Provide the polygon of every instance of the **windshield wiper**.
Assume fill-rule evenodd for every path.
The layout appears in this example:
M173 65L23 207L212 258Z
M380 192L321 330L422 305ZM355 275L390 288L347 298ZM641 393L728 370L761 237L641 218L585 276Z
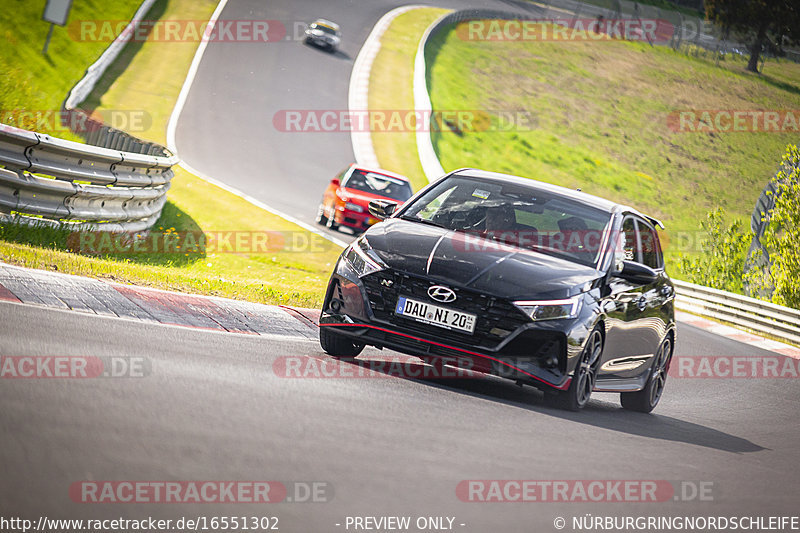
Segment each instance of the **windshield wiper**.
M434 222L430 220L424 219L414 216L404 215L399 217L400 219L415 222L421 223L433 226L444 229L451 229L441 224Z

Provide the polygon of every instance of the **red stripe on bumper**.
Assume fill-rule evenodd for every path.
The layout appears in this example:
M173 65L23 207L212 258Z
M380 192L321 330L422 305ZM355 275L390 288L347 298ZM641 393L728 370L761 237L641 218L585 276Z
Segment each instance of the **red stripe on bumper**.
M408 338L414 340L432 345L457 351L496 362L518 371L538 381L558 390L566 390L569 386L571 378L568 378L564 385L559 387L548 382L534 375L520 369L499 359L483 354L460 348L424 339L407 334L372 325L366 324L334 323L319 324L321 328L322 326L339 327L355 327L368 328Z

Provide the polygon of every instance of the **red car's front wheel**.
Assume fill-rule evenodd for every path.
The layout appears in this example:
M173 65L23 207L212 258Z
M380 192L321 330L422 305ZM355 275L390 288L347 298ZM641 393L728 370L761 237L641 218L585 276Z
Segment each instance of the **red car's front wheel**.
M328 219L325 215L325 209L323 204L320 204L316 218L316 223L322 225L327 225Z
M329 217L326 218L326 227L333 230L338 230L338 225L335 221L335 215L336 213L335 208L332 213Z

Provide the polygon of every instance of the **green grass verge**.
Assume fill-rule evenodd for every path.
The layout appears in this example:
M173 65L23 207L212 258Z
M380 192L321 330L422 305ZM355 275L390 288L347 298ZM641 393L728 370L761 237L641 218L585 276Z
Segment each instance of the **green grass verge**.
M61 127L57 121L47 117L47 113L58 113L70 89L81 79L89 65L96 61L107 47L109 42L79 40L80 34L73 31L76 21L101 19L110 20L131 20L142 0L119 0L112 2L101 0L84 0L73 2L68 25L64 27L55 27L47 55L43 55L42 51L49 25L41 19L45 2L32 2L28 0L4 0L0 22L0 122L73 140L79 140L78 136ZM36 117L44 117L41 122Z
M68 232L8 225L0 226L0 260L17 265L96 277L166 289L215 295L266 303L281 303L313 307L321 303L328 277L340 249L327 241L177 167L167 203L153 232L202 232L210 235L231 231L250 237L269 231L278 232L288 246L257 248L246 244L240 253L206 251L199 253L111 253L100 255L70 252ZM129 45L87 102L86 106L99 110L146 110L151 120L146 130L132 132L136 136L164 144L167 123L198 43L149 42ZM159 0L147 18L208 20L216 5L215 0ZM36 92L46 93L56 90L49 82L51 76L34 78ZM50 99L60 102L69 88ZM18 104L30 109L23 96ZM90 12L83 18L98 18ZM20 49L29 46L19 42Z
M129 43L81 107L99 111L114 109L147 112L147 118L140 129L128 132L140 138L166 145L166 126L196 50L199 43L190 41L149 41ZM157 0L146 17L150 20L180 20L203 21L209 19L217 4L218 0Z
M168 203L153 233L203 232L207 235L231 236L231 246L225 245L197 253L107 253L108 247L95 248L100 239L91 240L87 253L71 253L69 231L0 224L0 260L22 266L62 272L179 291L213 295L264 303L280 303L314 308L320 304L328 277L340 249L329 242L259 208L178 168ZM251 250L256 247L248 243L233 249L237 232L250 240L268 231L279 233L269 235L269 244L248 252L235 253L231 250ZM104 252L99 256L92 255L94 251ZM280 246L282 242L292 246Z
M763 77L746 72L742 62L723 62L721 68L702 58L689 57L668 48L628 42L482 42L461 40L453 31L439 33L432 41L429 69L429 85L434 109L527 110L535 117L535 128L503 132L445 132L434 135L434 144L445 171L467 166L515 174L574 188L632 205L665 221L669 239L679 232L696 230L708 211L721 206L729 215L743 219L749 217L759 192L774 173L787 144L796 138L796 133L676 133L668 128L668 116L676 109L800 109L800 64L769 62ZM672 262L678 250L668 246L667 257Z
M370 73L368 103L369 110L414 110L413 83L414 62L420 37L427 27L448 10L435 8L423 8L409 11L398 16L381 38L381 47L375 59ZM409 178L415 191L428 183L418 158L415 134L411 132L396 131L382 132L373 131L371 135L374 149L381 167L399 173Z

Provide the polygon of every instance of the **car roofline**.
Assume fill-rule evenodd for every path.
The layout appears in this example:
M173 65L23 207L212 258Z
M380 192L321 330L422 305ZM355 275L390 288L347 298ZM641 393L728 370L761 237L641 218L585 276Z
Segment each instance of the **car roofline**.
M338 31L340 31L340 27L338 24L326 19L321 19L321 18L313 21L312 23L319 23L327 26Z
M577 200L585 202L594 207L602 209L611 213L630 212L643 218L663 230L664 226L661 221L651 216L642 213L634 208L597 196L581 191L532 179L514 175L482 170L470 167L465 167L452 171L441 178L459 175L467 177L486 178L522 185L531 185L536 188L555 193Z
M378 167L374 167L363 165L356 163L351 163L351 169L357 169L368 172L372 172L385 175L391 177L399 179L406 182L410 183L409 178L400 174L387 170Z
M664 225L660 220L656 218L643 213L640 211L630 206L619 204L618 203L614 212L622 215L629 214L637 216L646 220L651 224L663 230L666 229Z

